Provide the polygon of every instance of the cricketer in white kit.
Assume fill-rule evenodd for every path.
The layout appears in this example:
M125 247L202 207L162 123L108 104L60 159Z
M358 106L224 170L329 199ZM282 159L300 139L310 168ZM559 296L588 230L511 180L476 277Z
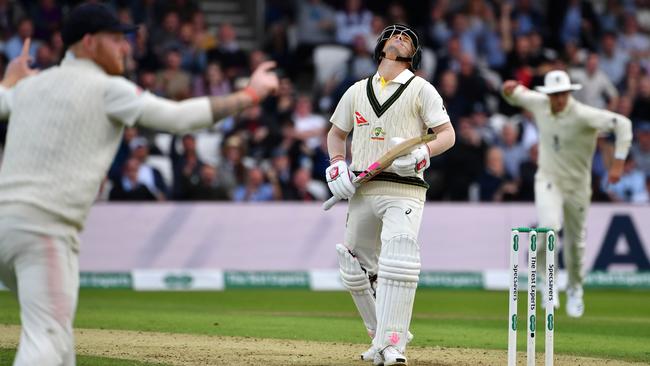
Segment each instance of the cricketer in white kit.
M430 164L430 157L440 154L454 145L455 135L441 97L429 82L412 74L420 62L420 46L417 34L405 25L393 25L384 29L378 40L375 51L375 59L379 64L376 74L353 85L345 93L331 118L332 127L328 135L328 148L331 164L326 173L329 189L337 198L350 200L344 242L337 246L342 282L350 291L368 332L373 339L372 346L360 356L379 365L406 365L405 348L411 337L409 327L420 268L420 255L417 237L421 222L427 185L423 179L423 172ZM352 183L355 171L362 171L382 155L394 144L404 139L424 135L430 129L437 133L437 139L416 148L410 153L395 160L391 167L357 189ZM352 161L349 167L346 161L346 138L352 130Z
M135 30L133 26L121 24L115 15L103 5L88 3L75 7L64 24L62 35L68 51L61 65L23 79L14 86L5 82L11 75L8 70L0 90L0 117L9 119L7 140L0 172L0 280L18 296L22 328L14 366L70 366L75 364L74 344L72 327L77 301L79 278L78 270L79 232L121 140L124 127L136 124L172 132L186 131L208 127L225 116L239 111L258 102L277 87L277 76L268 71L274 63L263 63L252 75L249 86L242 91L222 97L203 97L174 102L140 91L136 85L122 77L128 46L123 33Z
M538 168L535 178L535 203L540 227L550 227L557 232L564 227L563 252L564 262L568 272L567 304L566 311L569 316L580 317L584 313L583 286L585 273L584 262L585 234L585 222L591 197L591 168L598 134L602 131L615 132L615 159L608 173L609 182L616 183L622 175L624 161L630 148L632 137L631 121L622 115L583 104L571 97L570 92L581 88L580 84L572 84L567 73L560 70L547 72L544 81L544 85L537 88L539 92L530 90L513 80L506 81L503 86L503 97L511 104L529 110L534 116L539 133L539 155ZM545 268L545 246L540 246L541 251L538 255L538 268Z

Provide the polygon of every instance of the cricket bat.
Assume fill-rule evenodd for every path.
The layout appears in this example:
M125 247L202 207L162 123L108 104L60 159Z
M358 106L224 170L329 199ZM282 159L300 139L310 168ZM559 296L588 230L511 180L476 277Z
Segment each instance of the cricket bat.
M375 176L387 168L399 157L410 153L413 149L422 144L426 143L435 139L437 135L434 133L424 135L408 139L398 144L389 150L377 160L369 166L353 180L353 184L357 187L370 180ZM322 206L323 210L327 211L339 201L337 197L332 197L324 202Z

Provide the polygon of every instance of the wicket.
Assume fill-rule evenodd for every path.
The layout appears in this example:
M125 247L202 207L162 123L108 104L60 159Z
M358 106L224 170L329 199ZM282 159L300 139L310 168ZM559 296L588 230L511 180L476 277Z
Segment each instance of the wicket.
M529 242L528 263L528 309L527 328L528 332L527 339L527 366L535 366L536 303L537 291L536 281L537 277L537 236L539 232L545 234L547 288L546 287L548 301L544 305L546 313L545 320L545 366L553 366L553 346L554 320L553 289L555 277L555 253L556 240L554 230L546 228L536 228L520 227L511 230L510 254L509 318L508 351L508 366L516 366L517 335L517 310L519 265L518 261L519 249L519 239L520 233L528 233Z

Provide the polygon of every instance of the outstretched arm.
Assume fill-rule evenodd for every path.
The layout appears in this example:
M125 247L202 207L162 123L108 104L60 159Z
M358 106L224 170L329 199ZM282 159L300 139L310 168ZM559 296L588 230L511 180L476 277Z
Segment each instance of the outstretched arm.
M529 89L522 85L517 80L508 80L503 83L502 90L502 95L509 104L529 110L540 104L545 102L548 98L543 94Z
M215 97L197 97L178 102L159 97L147 92L143 92L133 83L121 77L112 77L106 90L105 98L107 114L113 120L130 126L136 123L154 129L175 133L181 133L208 127L227 116L235 114L246 108L258 103L264 98L277 89L278 83L278 78L270 69L276 66L274 62L265 62L260 65L252 75L249 85L243 90L225 96Z

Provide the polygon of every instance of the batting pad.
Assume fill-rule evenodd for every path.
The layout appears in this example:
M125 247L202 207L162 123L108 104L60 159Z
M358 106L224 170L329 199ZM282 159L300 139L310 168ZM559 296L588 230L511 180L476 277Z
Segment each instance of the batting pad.
M420 259L419 248L415 239L407 235L400 235L392 238L383 245L379 260L377 296L376 304L377 308L377 332L372 344L379 350L391 345L404 352L408 339L408 331L411 318L414 299L420 272Z
M362 268L357 259L350 252L346 247L341 244L337 244L336 247L338 258L341 278L344 285L351 293L354 302L362 318L370 337L374 337L377 324L376 316L374 292L372 288L367 274Z

